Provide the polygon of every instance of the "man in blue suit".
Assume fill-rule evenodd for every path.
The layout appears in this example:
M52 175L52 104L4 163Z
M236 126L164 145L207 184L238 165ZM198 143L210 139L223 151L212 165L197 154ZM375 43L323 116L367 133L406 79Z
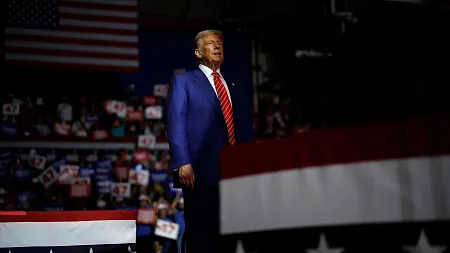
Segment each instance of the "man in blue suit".
M224 59L223 38L221 31L211 30L206 30L198 33L194 41L194 53L199 66L196 70L176 75L172 79L169 87L168 104L167 130L170 148L171 166L176 179L183 189L185 209L185 232L187 253L213 253L224 252L224 248L219 238L219 151L223 147L240 143L253 141L253 130L251 116L251 91L250 84L233 83L222 75L220 67Z

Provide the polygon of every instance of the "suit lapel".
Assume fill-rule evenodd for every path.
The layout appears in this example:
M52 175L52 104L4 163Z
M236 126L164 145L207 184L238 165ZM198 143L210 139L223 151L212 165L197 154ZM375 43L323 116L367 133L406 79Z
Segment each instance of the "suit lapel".
M198 69L194 71L194 81L204 93L207 98L208 99L218 115L222 117L219 117L224 120L222 112L219 101L216 94L213 89L209 81L203 72L199 69Z

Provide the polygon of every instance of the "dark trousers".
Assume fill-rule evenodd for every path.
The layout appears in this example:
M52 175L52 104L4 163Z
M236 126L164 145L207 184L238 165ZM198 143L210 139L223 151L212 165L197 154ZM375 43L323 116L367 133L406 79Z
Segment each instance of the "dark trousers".
M221 246L219 232L219 191L217 186L200 187L197 186L193 189L183 189L183 193L185 213L185 229L186 253L217 253L221 252Z
M152 236L148 235L150 236L137 236L136 241L136 252L143 252L152 253L153 251L153 240Z

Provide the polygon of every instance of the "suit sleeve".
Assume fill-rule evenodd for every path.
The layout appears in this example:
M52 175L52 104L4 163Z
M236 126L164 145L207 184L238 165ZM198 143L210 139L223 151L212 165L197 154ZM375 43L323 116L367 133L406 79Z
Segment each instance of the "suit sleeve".
M176 169L183 165L190 164L191 162L188 152L187 133L187 108L188 98L185 84L176 76L174 76L171 81L169 86L168 97L167 126L167 132L169 145L170 149L171 165L172 170Z

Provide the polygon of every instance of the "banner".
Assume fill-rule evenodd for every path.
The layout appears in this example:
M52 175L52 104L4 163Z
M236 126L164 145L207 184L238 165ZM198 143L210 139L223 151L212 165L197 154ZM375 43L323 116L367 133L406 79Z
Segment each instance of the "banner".
M411 119L383 124L350 127L325 131L313 131L284 139L263 141L257 144L238 145L231 148L224 148L221 153L220 207L221 231L223 236L243 240L235 247L242 247L247 252L287 252L283 249L293 248L295 252L435 252L444 253L450 246L448 238L450 231L450 130L450 117L446 115Z
M136 212L128 210L126 211L89 211L39 212L12 212L4 213L0 212L0 251L3 252L74 252L135 252L136 242Z

